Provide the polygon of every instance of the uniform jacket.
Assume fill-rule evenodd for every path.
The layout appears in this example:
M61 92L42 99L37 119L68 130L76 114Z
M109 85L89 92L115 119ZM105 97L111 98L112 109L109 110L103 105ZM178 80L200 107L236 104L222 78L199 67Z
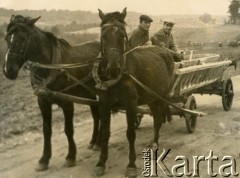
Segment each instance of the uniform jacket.
M151 40L153 45L156 45L161 47L165 47L172 50L176 52L177 50L176 46L174 42L173 37L171 33L169 34L165 33L163 29L161 29L159 30L153 34L153 35L150 40Z
M130 38L129 39L129 46L131 49L137 46L141 46L146 44L147 41L149 41L149 31L144 29L139 25L137 29L134 30Z

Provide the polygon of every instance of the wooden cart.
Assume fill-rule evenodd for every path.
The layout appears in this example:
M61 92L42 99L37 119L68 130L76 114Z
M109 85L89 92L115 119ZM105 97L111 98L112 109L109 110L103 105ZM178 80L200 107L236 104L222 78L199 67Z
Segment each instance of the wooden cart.
M216 54L206 54L204 55L194 55L195 59L187 60L180 62L175 63L174 74L174 78L171 89L170 94L170 102L180 106L180 107L192 110L196 110L197 106L195 97L192 95L196 93L201 94L213 94L218 95L222 97L222 105L224 110L228 112L231 108L234 94L233 88L233 84L231 78L224 79L223 76L224 72L229 66L234 64L235 62L226 58L221 60L220 55ZM195 131L197 120L197 116L184 113L178 110L171 108L172 115L178 115L185 118L186 125L189 132L192 133ZM142 106L138 108L139 113L137 118L136 127L137 129L141 122L142 118L144 114L151 114L149 108L145 106Z

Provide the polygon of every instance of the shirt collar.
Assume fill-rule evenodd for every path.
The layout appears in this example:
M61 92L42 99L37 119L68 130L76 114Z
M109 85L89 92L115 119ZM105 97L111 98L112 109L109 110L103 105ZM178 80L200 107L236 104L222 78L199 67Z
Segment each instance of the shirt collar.
M138 27L139 30L145 33L148 33L149 31L150 30L145 30L140 24Z

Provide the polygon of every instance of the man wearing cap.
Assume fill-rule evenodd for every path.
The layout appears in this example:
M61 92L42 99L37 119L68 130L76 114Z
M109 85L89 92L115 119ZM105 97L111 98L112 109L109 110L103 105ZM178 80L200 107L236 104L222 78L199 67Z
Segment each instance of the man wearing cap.
M138 27L138 28L133 31L131 37L129 39L129 46L131 49L137 46L140 46L145 45L149 43L151 43L151 41L149 41L149 31L151 24L151 22L153 22L152 18L146 15L142 15L139 17L140 23Z
M163 28L154 33L152 37L151 38L152 44L155 45L162 47L165 47L176 52L177 52L177 49L173 39L172 33L171 32L173 28L174 24L173 22L168 21L164 21Z

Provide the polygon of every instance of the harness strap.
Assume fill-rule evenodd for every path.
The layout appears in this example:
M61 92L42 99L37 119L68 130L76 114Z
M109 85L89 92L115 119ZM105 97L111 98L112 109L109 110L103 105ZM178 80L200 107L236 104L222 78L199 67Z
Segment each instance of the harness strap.
M61 55L60 46L59 42L57 40L57 46L55 47L53 47L52 52L52 63L55 64L60 64L62 63L62 59ZM49 76L44 80L43 85L47 87L50 83L54 82L56 79L63 71L59 70L51 70Z
M79 68L88 66L93 64L93 62L98 61L102 58L96 57L98 58L95 58L91 60L85 62L70 64L42 64L31 62L28 61L29 65L32 67L36 67L48 69L68 69Z
M75 86L80 85L84 88L91 92L91 93L95 95L96 94L95 91L86 85L84 83L90 79L91 75L90 73L88 76L81 80L78 79L72 75L67 71L66 70L64 71L65 73L68 77L68 78L72 79L72 80L77 83L75 83L72 85L62 90L61 91L61 92L66 91Z
M187 109L184 109L180 107L173 104L167 100L160 96L145 85L133 76L134 75L129 74L130 78L146 91L153 96L162 101L168 104L176 109L177 109L185 113L187 113L193 115L202 117L202 116L206 115L206 113L195 111Z
M141 48L143 46L136 46L136 47L128 51L123 54L123 65L125 72L127 70L126 67L127 58L127 54L131 53L133 51L138 48ZM127 43L127 42L126 41L126 43ZM126 46L126 45L125 44L125 46Z

